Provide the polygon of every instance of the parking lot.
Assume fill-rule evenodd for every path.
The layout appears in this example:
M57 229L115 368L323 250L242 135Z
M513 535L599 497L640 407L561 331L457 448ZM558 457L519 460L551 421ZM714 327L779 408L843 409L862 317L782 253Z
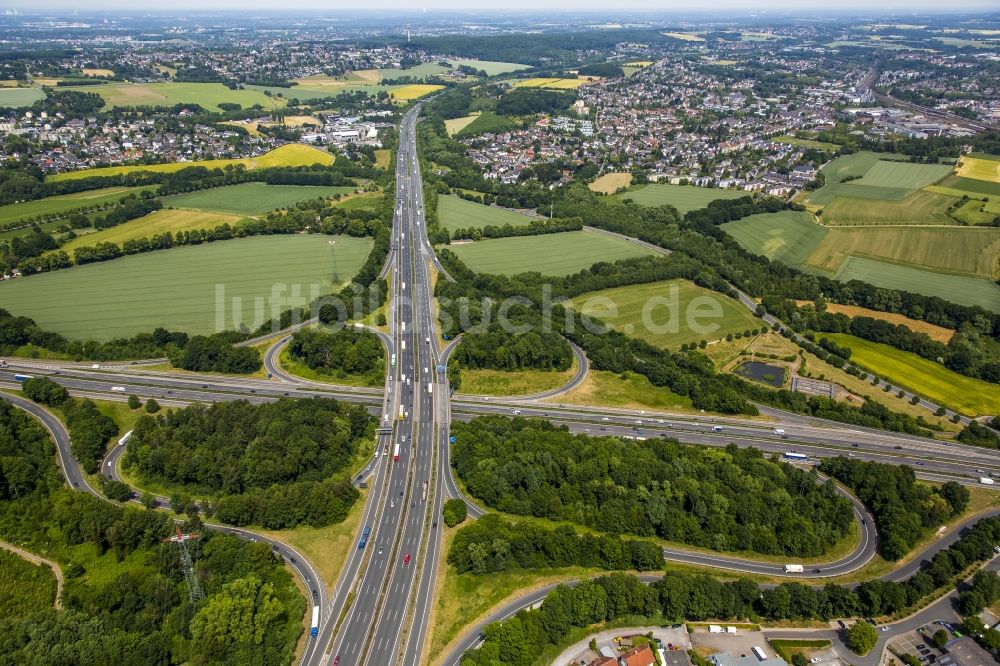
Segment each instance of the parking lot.
M911 631L894 638L889 645L901 654L911 654L918 657L921 661L928 664L935 663L941 658L942 652L935 647L931 641L929 636L924 636L915 631ZM931 626L927 628L929 634L938 629L939 627Z

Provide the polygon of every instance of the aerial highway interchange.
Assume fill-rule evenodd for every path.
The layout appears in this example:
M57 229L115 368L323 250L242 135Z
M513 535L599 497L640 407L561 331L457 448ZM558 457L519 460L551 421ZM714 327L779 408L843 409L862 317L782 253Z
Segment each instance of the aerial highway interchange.
M212 525L247 539L267 541L297 570L319 609L319 623L303 657L304 664L422 664L441 545L440 510L445 497L462 498L448 462L449 422L491 413L545 418L578 432L642 439L665 435L688 443L723 446L733 442L775 453L798 452L812 459L839 454L886 463L914 465L918 477L934 481L955 480L974 485L980 476L1000 476L1000 463L988 450L772 412L767 420L582 407L560 404L557 397L580 383L587 371L586 359L576 347L580 370L568 385L539 395L506 398L460 395L451 396L443 368L455 343L439 348L429 267L434 266L445 280L426 234L423 216L423 190L414 129L421 106L417 105L403 116L396 166L396 206L393 222L393 245L383 271L391 283L387 334L374 328L390 357L383 390L337 386L304 380L284 372L276 360L289 332L273 336L264 357L270 380L210 376L192 377L145 369L142 363L95 365L9 359L0 373L0 383L12 388L16 371L49 376L75 395L119 399L127 392L156 397L168 405L231 400L270 401L285 397L329 397L366 404L381 423L374 454L354 480L369 490L355 544L364 540L365 548L352 548L336 583L328 589L306 557L289 546L242 529ZM781 566L728 556L665 548L664 559L737 572L770 575L796 575L812 579L835 577L861 569L875 555L878 539L873 518L859 501L852 497L861 540L850 554L799 574L787 574ZM3 396L40 419L54 436L66 478L74 488L97 495L70 454L68 435L59 421L43 408L19 397ZM547 588L509 604L489 617L494 620L541 601ZM123 447L114 447L102 465L103 474L115 479ZM473 630L448 658L450 663L477 641ZM946 547L960 534L958 529L933 544L923 557ZM901 580L919 566L922 557L886 576ZM481 515L484 510L466 498L471 516ZM158 505L168 507L167 498L158 498Z

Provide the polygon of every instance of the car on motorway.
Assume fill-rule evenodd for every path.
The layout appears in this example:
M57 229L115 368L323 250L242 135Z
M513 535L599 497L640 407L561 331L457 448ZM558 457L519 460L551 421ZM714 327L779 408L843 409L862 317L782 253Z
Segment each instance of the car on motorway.
M410 562L410 558L411 559L410 553L406 553L404 556L403 560L403 564L407 566Z
M813 573L821 573L822 571L822 570L818 568L814 568L816 569L813 569Z
M340 660L340 656L338 655L334 657L334 659L330 662L330 666L339 666Z
M810 659L810 663L816 664L814 663L818 663L823 660L822 659L821 657L812 657L814 658Z
M125 392L126 388L123 386L111 386L110 390L114 392Z
M602 419L601 420L605 422L610 421L610 418L608 417L602 417Z

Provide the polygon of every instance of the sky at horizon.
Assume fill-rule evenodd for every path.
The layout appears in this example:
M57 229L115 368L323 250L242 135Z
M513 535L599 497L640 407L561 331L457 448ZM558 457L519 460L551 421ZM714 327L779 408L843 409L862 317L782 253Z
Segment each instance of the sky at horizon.
M702 14L733 11L748 13L814 14L818 12L839 13L861 12L865 17L887 13L911 14L916 13L951 14L965 12L998 12L997 0L956 0L943 7L940 2L928 0L879 0L875 2L860 0L817 0L807 5L794 0L708 0L698 3L697 8L686 2L655 0L620 0L613 11L675 14L696 12ZM357 4L324 0L298 0L292 13L307 12L320 12L328 14L391 11L415 13L444 11L484 13L537 12L595 12L606 16L613 15L606 2L595 0L509 0L493 8L477 7L471 9L467 0L368 0L360 10ZM288 9L275 6L274 0L174 0L168 3L149 3L138 7L133 0L30 0L22 3L15 0L4 5L1 10L16 9L23 14L35 14L47 12L125 11L129 12L176 13L187 11L264 11L277 14Z

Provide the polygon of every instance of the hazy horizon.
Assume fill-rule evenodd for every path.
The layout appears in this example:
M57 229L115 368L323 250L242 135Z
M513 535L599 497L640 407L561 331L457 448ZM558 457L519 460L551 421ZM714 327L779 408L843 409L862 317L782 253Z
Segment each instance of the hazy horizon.
M291 15L310 13L362 15L390 11L412 14L435 12L476 15L523 13L528 14L563 12L578 14L587 13L608 17L624 12L639 12L651 14L702 15L733 11L749 14L763 14L774 12L788 15L843 14L857 11L866 16L893 13L904 15L921 14L998 13L995 0L959 0L943 9L940 3L927 0L883 0L875 4L861 0L842 0L814 3L805 8L800 3L787 0L756 1L750 0L712 0L700 4L698 10L692 10L690 6L665 5L657 0L627 0L616 4L615 10L609 10L606 4L594 0L545 2L530 0L510 0L501 8L470 10L467 2L459 0L424 0L419 4L397 0L370 0L363 9L338 7L322 0L301 0L294 11L275 8L273 2L262 0L178 0L162 8L147 7L137 10L134 2L122 0L101 0L94 2L73 2L66 0L34 0L29 3L6 3L2 9L6 11L16 10L24 16L48 13L99 12L111 11L132 14L175 14L188 11L200 14L214 12L241 12L252 11Z

